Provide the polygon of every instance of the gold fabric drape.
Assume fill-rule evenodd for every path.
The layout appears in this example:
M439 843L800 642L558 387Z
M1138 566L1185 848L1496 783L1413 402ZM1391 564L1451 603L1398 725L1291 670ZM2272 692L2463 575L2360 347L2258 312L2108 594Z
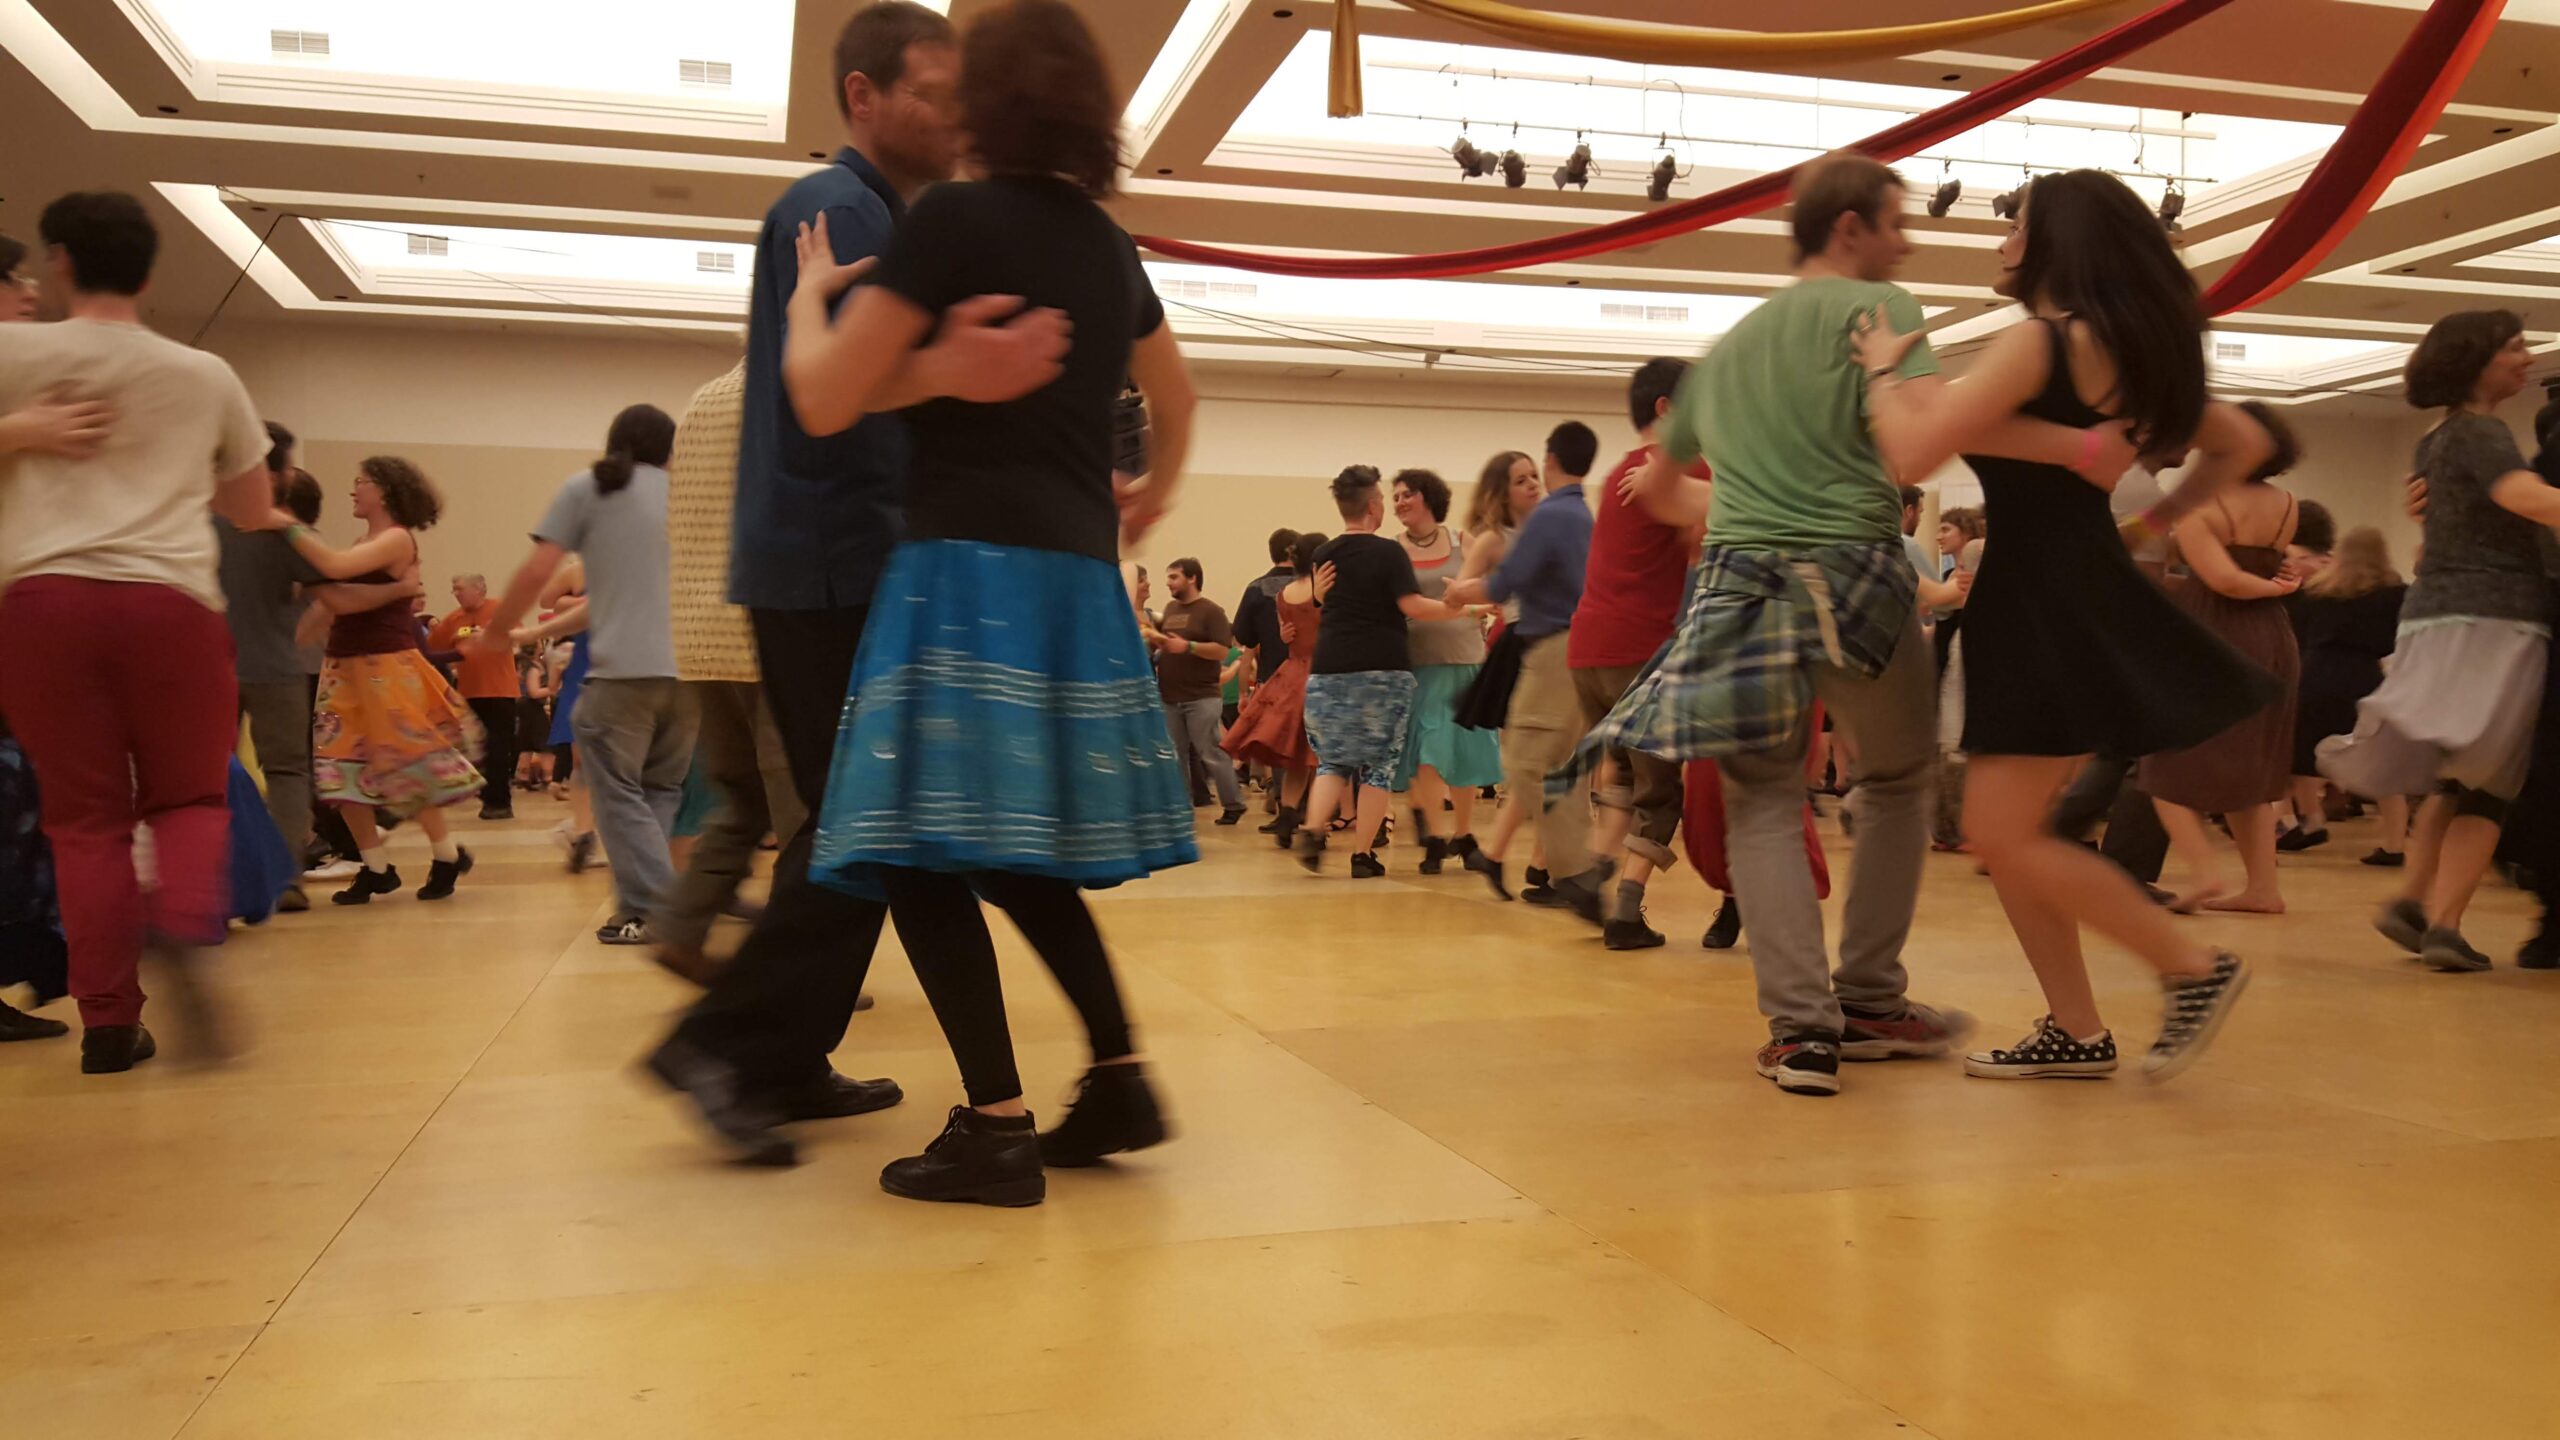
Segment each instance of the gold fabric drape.
M1901 56L1982 38L2126 4L2128 0L2051 0L2018 9L1958 19L1840 31L1776 33L1688 29L1544 13L1495 0L1397 0L1407 9L1466 25L1515 46L1638 63L1766 68L1788 64ZM1357 0L1335 0L1328 110L1336 117L1362 114Z

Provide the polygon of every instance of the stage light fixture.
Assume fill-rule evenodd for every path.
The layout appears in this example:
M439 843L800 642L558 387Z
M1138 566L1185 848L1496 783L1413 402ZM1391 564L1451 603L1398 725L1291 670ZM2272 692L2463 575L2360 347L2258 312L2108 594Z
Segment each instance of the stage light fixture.
M2165 190L2157 212L2160 220L2166 230L2174 233L2180 229L2179 218L2183 214L2184 198L2182 193L2173 183Z
M1592 167L1592 152L1587 142L1578 142L1571 155L1553 173L1555 185L1560 190L1568 185L1586 189Z
M1670 189L1677 177L1677 166L1673 157L1666 152L1653 168L1647 188L1647 198L1655 203L1667 200Z
M1526 163L1524 158L1517 150L1506 150L1499 159L1500 171L1506 188L1518 189L1525 185L1526 175Z
M1450 148L1449 153L1457 165L1463 179L1479 178L1493 174L1499 162L1496 156L1480 150L1463 133Z
M1995 196L1990 203L1990 207L1995 217L2005 220L2014 220L2018 214L2023 185L2018 189L2009 190Z
M1927 213L1934 218L1944 218L1963 194L1963 187L1960 180L1949 177L1937 188L1927 207Z

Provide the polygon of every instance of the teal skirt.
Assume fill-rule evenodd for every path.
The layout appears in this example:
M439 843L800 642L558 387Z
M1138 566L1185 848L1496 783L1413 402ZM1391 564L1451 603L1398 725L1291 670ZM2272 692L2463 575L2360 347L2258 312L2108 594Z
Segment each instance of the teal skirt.
M1503 776L1499 732L1460 727L1456 717L1459 698L1475 680L1481 667L1473 664L1416 667L1416 686L1406 744L1394 772L1393 790L1408 791L1419 769L1428 765L1450 786L1472 788L1501 783Z
M813 879L876 899L880 866L958 873L997 871L1048 876L1099 889L1198 859L1193 813L1130 599L1115 565L1080 554L949 540L906 543L893 553L879 585L852 677L811 865Z

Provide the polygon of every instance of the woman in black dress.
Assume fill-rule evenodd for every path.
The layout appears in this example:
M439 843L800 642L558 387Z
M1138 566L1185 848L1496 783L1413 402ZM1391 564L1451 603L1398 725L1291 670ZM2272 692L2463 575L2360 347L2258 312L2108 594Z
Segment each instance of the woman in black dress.
M2392 564L2386 540L2378 529L2362 527L2348 532L2336 546L2331 563L2305 583L2291 607L2302 652L2292 759L2294 805L2302 827L2279 848L2299 850L2327 842L2323 797L2327 782L2318 771L2316 749L2322 740L2354 730L2357 705L2383 682L2383 663L2393 650L2407 585ZM2388 869L2402 866L2409 813L2406 796L2376 796L2384 825L2381 843L2363 862Z
M1968 1057L1967 1073L1996 1078L2106 1075L2117 1066L2114 1040L2099 1015L2081 953L2080 928L2091 927L2133 950L2160 974L2167 992L2163 1029L2142 1067L2155 1080L2189 1066L2217 1031L2250 975L2239 957L2190 942L2132 880L2096 854L2054 836L2044 823L2056 794L2091 753L2143 755L2193 744L2267 704L2276 685L2177 608L2135 567L2101 489L2060 467L1971 455L2001 546L1989 548L1966 608L1966 826L2051 1006L2018 1045ZM2272 447L2267 436L2235 408L2207 403L2197 290L2145 205L2113 176L2081 170L2034 180L2001 248L2000 290L2027 305L2031 320L2002 334L1962 380L1924 390L1891 378L1910 337L1895 335L1880 313L1857 338L1879 449L1900 474L1924 474L2018 413L2084 429L2121 420L2141 453L2195 445L2198 472L2137 527L2163 527L2256 467Z

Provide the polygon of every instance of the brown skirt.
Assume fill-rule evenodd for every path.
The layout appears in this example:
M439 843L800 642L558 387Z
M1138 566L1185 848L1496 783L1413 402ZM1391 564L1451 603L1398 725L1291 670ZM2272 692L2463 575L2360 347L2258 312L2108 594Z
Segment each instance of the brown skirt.
M2171 580L2167 589L2174 602L2282 685L2276 702L2191 748L2147 757L2141 765L2141 788L2153 798L2211 814L2227 813L2277 801L2287 795L2291 774L2300 655L2291 624L2279 599L2239 600L2224 596L2192 577Z

